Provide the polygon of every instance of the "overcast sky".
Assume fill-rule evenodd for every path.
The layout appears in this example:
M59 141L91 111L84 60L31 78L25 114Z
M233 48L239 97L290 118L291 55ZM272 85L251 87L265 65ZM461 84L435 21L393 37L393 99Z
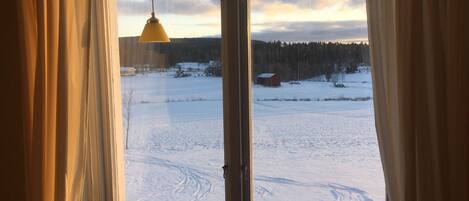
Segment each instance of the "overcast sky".
M255 39L269 41L273 40L290 41L367 41L367 34L365 0L251 0L251 23L252 37ZM221 32L220 19L220 0L155 0L157 17L161 20L170 38L193 37L210 37L219 36ZM151 11L151 0L117 0L119 11L119 36L139 36Z

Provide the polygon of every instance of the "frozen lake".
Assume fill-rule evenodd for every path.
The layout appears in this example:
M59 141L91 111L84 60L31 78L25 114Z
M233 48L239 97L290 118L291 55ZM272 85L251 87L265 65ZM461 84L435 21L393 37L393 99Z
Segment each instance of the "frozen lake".
M384 181L375 131L372 100L367 100L372 97L370 73L359 73L345 76L345 88L333 88L330 83L322 82L303 81L300 86L283 83L281 88L267 88L253 85L254 191L256 201L325 201L338 200L384 201ZM199 77L173 78L170 73L153 73L122 78L122 94L127 94L132 88L134 92L129 139L129 148L125 154L127 200L132 201L188 201L193 200L220 201L224 200L224 181L222 176L223 156L222 78ZM362 99L364 101L350 101L350 99Z

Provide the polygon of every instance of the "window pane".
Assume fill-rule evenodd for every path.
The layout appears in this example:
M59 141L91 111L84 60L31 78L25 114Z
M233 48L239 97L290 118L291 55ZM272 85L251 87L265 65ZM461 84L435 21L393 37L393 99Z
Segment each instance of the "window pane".
M373 200L384 201L384 182L374 122L371 78L365 4L365 0L351 1L253 0L251 18L252 25L253 77L253 109L254 197L256 201L265 200L279 201L292 200L298 201L355 200Z
M137 42L151 11L151 0L119 0L119 33L124 131L124 137L127 148L125 152L126 195L128 201L159 200L177 201L200 200L213 200L219 201L224 199L224 181L222 171L223 162L222 87L220 56L220 9L218 1L204 0L159 0L155 2L156 14L172 41L167 44L158 43L142 44Z

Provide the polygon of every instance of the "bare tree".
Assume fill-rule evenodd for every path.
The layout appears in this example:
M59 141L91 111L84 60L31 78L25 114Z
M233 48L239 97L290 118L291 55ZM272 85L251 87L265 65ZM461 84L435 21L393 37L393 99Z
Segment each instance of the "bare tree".
M123 97L124 109L124 119L126 122L126 135L125 148L128 149L129 130L130 130L131 125L132 111L133 101L134 89L130 89Z

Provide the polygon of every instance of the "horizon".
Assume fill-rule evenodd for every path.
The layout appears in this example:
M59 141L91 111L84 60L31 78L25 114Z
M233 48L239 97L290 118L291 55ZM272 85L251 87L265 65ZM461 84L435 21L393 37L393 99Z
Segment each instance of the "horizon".
M358 40L340 41L336 40L332 41L291 41L271 40L269 41L257 39L251 39L251 41L259 41L268 43L269 42L279 42L292 44L311 43L331 43L350 44L369 44L369 41L367 40ZM174 40L193 39L217 39L221 40L221 38L220 36L216 37L206 36L207 37L204 36L200 37L192 37L174 38L170 38L170 40ZM117 38L136 38L140 37L139 35L136 35L132 36L120 36Z

